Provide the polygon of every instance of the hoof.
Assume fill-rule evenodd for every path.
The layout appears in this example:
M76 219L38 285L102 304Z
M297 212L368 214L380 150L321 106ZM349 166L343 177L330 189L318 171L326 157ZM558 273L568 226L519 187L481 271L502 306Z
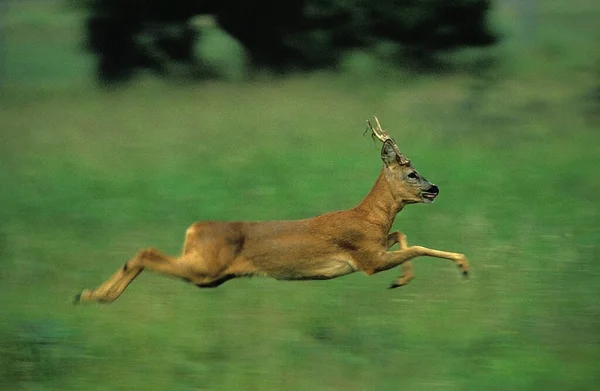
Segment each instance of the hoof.
M463 270L462 272L463 278L468 279L469 277L469 271L467 270Z
M400 284L393 282L395 283L391 283L388 287L388 289L393 289L404 286L404 284Z
M74 296L73 300L73 304L77 305L83 302L89 301L89 291L87 290L83 290Z

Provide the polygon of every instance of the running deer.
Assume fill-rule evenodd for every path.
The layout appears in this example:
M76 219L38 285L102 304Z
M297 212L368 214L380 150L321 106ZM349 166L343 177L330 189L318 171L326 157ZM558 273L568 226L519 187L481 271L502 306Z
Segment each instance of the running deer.
M391 283L390 289L405 285L414 277L410 260L420 255L448 259L456 264L464 276L468 276L469 266L466 257L462 254L408 245L405 235L399 231L389 232L396 216L408 203L432 203L440 191L438 187L428 181L417 172L409 160L401 153L394 140L382 129L378 119L374 116L375 126L367 121L373 137L383 142L381 153L383 168L373 187L363 200L352 209L333 212L302 220L253 222L244 221L230 222L207 221L194 223L187 229L182 254L177 257L167 256L152 248L142 250L95 290L83 290L76 298L76 302L91 301L109 303L117 299L134 279L145 269L180 278L201 287L216 287L231 279L247 276L267 276L281 280L326 280L362 270L367 276L402 264L402 275ZM399 250L389 251L394 244L399 244Z

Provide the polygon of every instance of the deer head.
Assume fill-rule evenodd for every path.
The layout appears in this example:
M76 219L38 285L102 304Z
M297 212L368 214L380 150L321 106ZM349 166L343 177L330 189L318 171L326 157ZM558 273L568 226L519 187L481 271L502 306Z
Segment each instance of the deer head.
M417 172L409 160L400 151L395 141L391 138L387 132L383 130L377 118L374 115L375 127L368 120L367 123L372 133L372 137L379 139L383 144L381 152L381 157L385 165L384 170L385 177L389 184L395 199L405 204L422 202L427 203L431 203L439 193L438 187L428 181Z

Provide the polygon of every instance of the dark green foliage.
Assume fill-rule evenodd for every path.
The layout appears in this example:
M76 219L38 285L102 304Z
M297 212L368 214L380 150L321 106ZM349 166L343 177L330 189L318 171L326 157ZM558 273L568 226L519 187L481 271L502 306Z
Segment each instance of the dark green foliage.
M279 1L271 0L249 1L235 0L214 1L184 0L171 2L163 1L144 3L138 1L96 0L89 3L90 15L87 26L89 47L98 57L100 78L106 80L126 78L138 67L149 67L165 73L169 60L184 61L193 64L193 48L197 35L189 23L192 17L202 14L213 14L218 25L242 44L247 50L254 65L282 71L293 69L310 69L335 66L348 48L368 47L382 40L393 42L409 49L397 52L420 59L439 51L466 45L485 45L493 43L494 39L486 26L486 17L490 0L427 1L307 0Z
M489 1L475 0L444 1L432 0L405 0L401 1L393 0L385 0L368 3L373 5L369 10L372 16L373 32L375 36L388 38L408 46L425 51L439 50L466 45L485 45L493 43L494 39L486 26L486 18L490 5Z
M143 67L150 68L165 74L168 61L178 61L191 62L194 57L193 50L197 34L188 21L195 15L213 12L214 10L200 1L168 1L142 2L135 0L120 1L116 0L94 0L87 3L90 14L87 21L87 47L96 54L98 63L98 74L101 80L112 81L129 78L136 68Z

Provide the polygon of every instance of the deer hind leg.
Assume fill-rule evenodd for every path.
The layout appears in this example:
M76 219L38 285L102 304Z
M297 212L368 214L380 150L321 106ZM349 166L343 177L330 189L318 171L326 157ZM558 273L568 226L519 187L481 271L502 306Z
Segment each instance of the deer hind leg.
M154 248L149 248L138 252L136 256L96 289L92 290L85 290L76 296L75 302L94 301L104 303L110 303L117 299L129 285L143 270L147 270L179 278L203 288L216 287L229 280L238 276L233 269L230 273L224 273L224 268L195 252L188 251L180 257L172 257L164 255Z
M411 261L407 261L401 264L402 270L402 275L392 282L389 287L391 289L403 286L409 283L414 277L413 265ZM408 247L406 236L403 232L395 231L388 235L387 242L387 248L388 250L396 244L399 244L400 249L403 250L407 249Z
M81 302L94 301L105 303L109 303L115 300L120 294L115 295L115 292L124 290L127 285L141 273L142 269L126 269L124 266L115 273L97 288L93 290L89 290L85 289L75 296L74 303L77 304Z
M93 290L84 290L75 298L75 302L94 301L104 303L110 303L117 299L134 279L145 269L189 280L191 275L182 265L178 258L169 257L152 248L138 252L132 260L128 261L125 265L106 281L97 288Z

